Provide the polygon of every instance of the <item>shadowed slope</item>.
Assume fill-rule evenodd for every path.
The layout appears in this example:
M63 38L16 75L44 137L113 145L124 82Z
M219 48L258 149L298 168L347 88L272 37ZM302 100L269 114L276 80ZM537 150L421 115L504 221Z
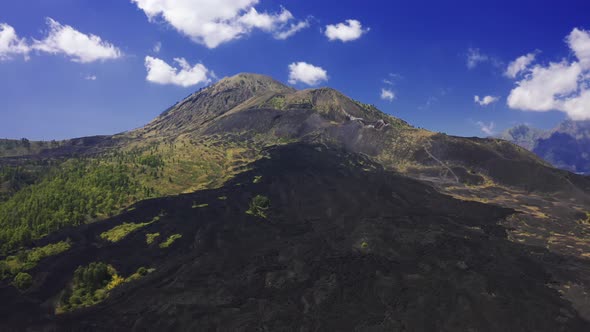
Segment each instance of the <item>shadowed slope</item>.
M71 250L36 267L34 288L22 296L5 287L0 289L3 300L0 314L3 331L26 326L45 331L92 331L191 330L252 331L262 328L275 331L328 330L377 330L448 331L482 330L581 331L590 327L549 285L556 258L548 253L508 241L504 229L497 224L512 210L471 202L463 202L437 193L434 188L387 171L365 157L318 145L293 144L268 150L268 157L255 163L250 171L240 175L220 189L142 202L132 211L101 223L61 232L46 241L70 237L75 245ZM142 265L157 269L152 274L114 290L105 302L94 307L55 317L39 315L50 310L53 296L66 286L75 266L103 260L126 276ZM148 220L161 211L165 211L165 217L116 243L101 242L99 234L123 222ZM267 220L244 213L255 195L264 195L271 201ZM172 234L183 235L167 249L160 248L157 243ZM159 232L162 238L151 245L146 244L146 234Z

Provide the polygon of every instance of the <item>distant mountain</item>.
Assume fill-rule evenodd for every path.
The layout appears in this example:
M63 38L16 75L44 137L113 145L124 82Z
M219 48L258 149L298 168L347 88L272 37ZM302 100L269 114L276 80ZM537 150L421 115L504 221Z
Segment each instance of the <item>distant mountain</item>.
M588 260L590 225L590 179L555 168L531 152L505 140L455 137L420 129L330 88L296 90L265 75L237 74L193 93L141 128L110 136L87 137L56 142L3 141L0 145L0 331L504 331L590 331L590 264ZM537 134L524 129L512 133L523 141Z
M590 121L573 121L569 120L563 122L556 128L552 130L546 131L535 129L525 125L520 125L504 132L500 137L519 145L533 152L556 167L577 173L590 174Z

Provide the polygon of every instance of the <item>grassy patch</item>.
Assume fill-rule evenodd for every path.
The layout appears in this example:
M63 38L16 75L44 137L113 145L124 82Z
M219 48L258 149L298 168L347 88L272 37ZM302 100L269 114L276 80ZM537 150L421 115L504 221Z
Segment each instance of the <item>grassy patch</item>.
M180 234L174 234L165 239L167 240L163 242L158 246L161 248L167 248L171 246L176 240L181 238L183 236Z
M193 203L192 207L193 209L198 208L204 208L209 206L209 204L205 203L203 204L199 204Z
M577 222L580 224L586 225L590 225L590 212L586 212L586 216Z
M17 274L23 271L29 270L36 266L38 262L45 258L59 254L70 249L71 245L70 240L46 245L47 246L33 248L28 250L24 250L13 256L9 256L4 260L0 261L0 280Z
M270 207L270 201L267 196L258 195L254 197L250 203L249 208L246 212L247 214L263 218L267 218L267 211Z
M160 233L149 233L147 234L146 235L146 242L148 245L152 244L155 240L156 238L160 236Z
M150 222L134 224L136 223L125 223L117 226L101 234L100 237L105 240L112 242L117 242L121 240L134 231L150 224L155 221Z

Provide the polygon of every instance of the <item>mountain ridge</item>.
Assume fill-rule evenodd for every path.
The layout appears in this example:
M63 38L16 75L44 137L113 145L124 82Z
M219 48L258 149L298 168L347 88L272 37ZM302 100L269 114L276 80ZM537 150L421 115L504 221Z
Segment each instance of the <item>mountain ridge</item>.
M585 174L590 174L590 121L578 121L566 120L553 129L544 131L525 125L521 125L507 130L499 137L519 145L533 152L556 167L573 172Z

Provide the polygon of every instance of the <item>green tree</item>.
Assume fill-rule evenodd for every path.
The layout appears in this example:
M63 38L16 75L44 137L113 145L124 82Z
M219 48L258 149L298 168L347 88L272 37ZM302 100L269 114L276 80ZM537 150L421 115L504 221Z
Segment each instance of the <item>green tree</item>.
M19 272L15 277L13 281L13 285L20 290L25 290L29 288L32 284L33 280L31 275L27 273L23 272Z

